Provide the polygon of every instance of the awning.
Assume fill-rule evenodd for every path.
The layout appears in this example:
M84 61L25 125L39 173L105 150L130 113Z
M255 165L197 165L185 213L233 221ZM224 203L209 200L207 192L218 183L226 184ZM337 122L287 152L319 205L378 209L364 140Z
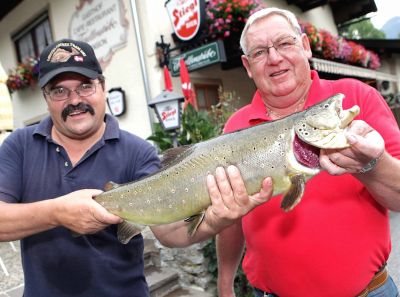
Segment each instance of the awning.
M13 130L13 113L11 100L9 92L6 84L7 78L7 76L0 62L0 132L2 131Z
M398 76L365 68L350 65L331 61L317 58L311 58L311 65L315 70L332 74L370 79L374 79L382 81L386 80L388 81L399 82L400 80Z

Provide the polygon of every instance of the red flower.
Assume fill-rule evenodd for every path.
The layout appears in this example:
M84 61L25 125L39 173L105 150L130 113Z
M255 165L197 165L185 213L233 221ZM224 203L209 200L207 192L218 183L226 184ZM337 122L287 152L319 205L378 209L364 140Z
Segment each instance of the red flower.
M26 62L23 63L19 63L15 69L11 70L6 83L8 88L10 92L27 88L34 85L37 81L38 77L38 61L33 58L28 58Z
M378 55L371 51L365 49L362 45L348 41L341 37L334 35L327 31L322 29L318 30L314 25L306 22L299 21L302 31L308 36L312 52L314 56L329 60L339 60L345 63L351 64L363 67L368 67L372 69L376 69L380 67L380 63Z

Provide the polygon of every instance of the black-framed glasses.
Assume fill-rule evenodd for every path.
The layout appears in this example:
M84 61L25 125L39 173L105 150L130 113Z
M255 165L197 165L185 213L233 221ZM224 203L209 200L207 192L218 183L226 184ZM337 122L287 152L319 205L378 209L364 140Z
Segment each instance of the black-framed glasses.
M297 40L297 37L288 35L289 36L284 36L273 42L271 46L268 46L258 47L252 50L246 55L250 60L252 62L257 62L264 61L267 57L269 54L269 49L274 48L280 55L284 55L291 51L296 44Z
M76 94L81 97L86 97L92 95L96 92L96 85L102 82L91 82L89 83L83 83L80 85L74 90L72 90L68 88L60 86L52 88L48 91L47 92L44 88L43 91L44 93L49 96L51 100L56 101L61 101L65 100L69 98L72 92L78 93Z

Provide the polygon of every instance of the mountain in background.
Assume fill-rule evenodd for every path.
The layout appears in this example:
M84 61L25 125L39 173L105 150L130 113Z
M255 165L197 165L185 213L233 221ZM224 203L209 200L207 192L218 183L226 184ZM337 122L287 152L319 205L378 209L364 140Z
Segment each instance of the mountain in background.
M388 20L383 26L380 30L386 34L386 39L400 39L400 16L396 16Z

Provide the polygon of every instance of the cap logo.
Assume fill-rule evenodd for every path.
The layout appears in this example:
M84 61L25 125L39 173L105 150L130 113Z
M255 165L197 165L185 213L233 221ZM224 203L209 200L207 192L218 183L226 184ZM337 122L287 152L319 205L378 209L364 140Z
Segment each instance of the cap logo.
M74 60L77 62L83 62L83 57L81 56L74 56Z
M84 51L78 46L72 43L60 43L56 45L56 47L52 49L47 58L47 61L51 63L55 63L66 62L71 58L69 57L74 57L74 60L79 62L83 62L83 57L87 56L86 55Z

